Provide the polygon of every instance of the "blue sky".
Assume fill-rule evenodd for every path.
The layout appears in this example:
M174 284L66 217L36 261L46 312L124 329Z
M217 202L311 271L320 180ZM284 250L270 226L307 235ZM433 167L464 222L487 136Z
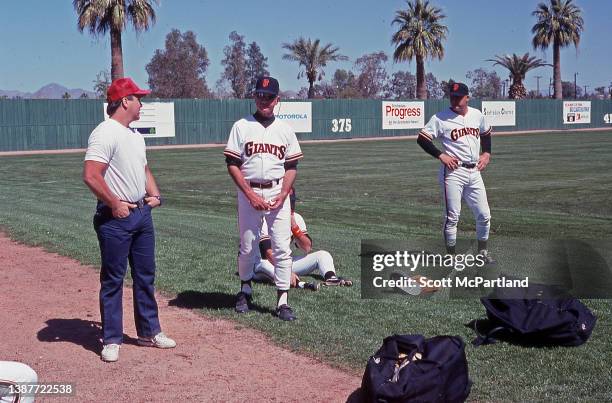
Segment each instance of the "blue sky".
M195 31L200 42L207 49L211 63L207 76L208 86L213 88L222 71L221 61L223 48L229 43L228 34L234 30L245 36L247 43L256 41L267 56L271 74L279 78L283 90L296 90L307 84L305 80L297 80L298 67L296 63L282 60L282 43L292 41L300 36L320 38L323 43L331 42L350 58L350 62L332 63L326 69L327 77L331 77L336 68L351 68L355 59L366 53L382 50L390 56L394 50L389 40L395 28L390 25L396 10L406 7L406 0L311 0L307 2L287 1L283 2L263 1L162 0L157 10L158 20L152 30L138 35L130 28L123 35L125 72L145 87L148 78L145 69L155 50L163 47L166 34L173 28ZM73 88L91 89L97 72L110 68L110 48L108 36L96 38L78 32L71 0L20 0L3 2L0 17L0 89L35 91L43 85L54 82ZM465 0L431 0L445 12L449 34L445 44L446 54L442 61L427 61L426 70L436 75L439 80L451 78L465 81L466 72L480 67L493 68L486 60L498 54L529 52L550 62L552 58L552 48L545 53L532 50L530 28L536 20L531 15L539 0ZM573 81L575 71L579 72L578 85L588 85L589 93L597 86L609 86L612 82L612 24L608 21L612 13L612 0L575 0L582 9L586 27L578 51L569 47L562 51L562 80ZM526 86L535 90L537 75L541 75L540 88L544 92L552 75L552 68L541 68L527 74ZM395 64L390 60L387 71L406 70L415 72L415 62ZM496 71L504 78L508 75L504 69L497 67Z

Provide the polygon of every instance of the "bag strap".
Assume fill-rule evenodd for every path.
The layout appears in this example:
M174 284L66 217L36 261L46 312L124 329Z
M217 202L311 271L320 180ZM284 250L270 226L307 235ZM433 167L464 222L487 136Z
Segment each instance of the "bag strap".
M497 326L485 333L481 333L478 329L477 325L479 320L475 320L473 323L473 328L477 336L472 342L473 345L477 347L482 345L493 344L497 342L497 339L494 338L493 335L501 331L506 330L510 330L505 327L501 326Z

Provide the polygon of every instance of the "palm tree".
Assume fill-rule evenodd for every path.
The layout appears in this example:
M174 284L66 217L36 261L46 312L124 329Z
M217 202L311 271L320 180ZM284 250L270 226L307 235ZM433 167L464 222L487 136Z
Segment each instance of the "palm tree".
M572 42L577 49L580 39L580 35L584 28L584 22L581 16L581 10L573 2L573 0L550 0L550 6L544 3L540 3L532 14L537 17L538 20L531 30L534 35L532 42L534 49L540 48L543 50L548 48L552 41L553 47L553 61L554 71L553 75L554 85L554 99L562 99L562 85L560 59L560 48L569 46Z
M93 36L103 35L110 30L111 50L111 81L124 77L122 49L122 32L126 27L129 20L137 32L148 30L155 21L156 17L152 3L158 4L159 0L73 0L73 5L78 16L78 28L81 33L87 28Z
M282 56L284 60L297 61L304 70L300 71L297 77L299 79L305 75L309 83L308 98L314 98L314 81L321 80L324 75L323 67L329 62L336 61L344 61L349 59L346 56L339 54L339 48L334 46L330 43L321 47L319 38L314 41L301 37L292 43L284 43L281 47L291 52Z
M533 69L544 66L551 66L550 64L546 63L542 60L538 59L534 56L529 56L529 53L525 53L522 57L516 54L501 56L496 55L494 59L487 59L487 61L495 62L492 64L502 66L509 70L510 76L512 83L509 90L509 98L514 99L521 99L527 97L527 92L523 84L527 72Z
M430 1L416 0L407 0L408 10L396 10L396 16L391 25L399 24L399 30L393 34L391 42L397 46L393 55L394 62L409 61L416 57L417 68L416 72L417 82L417 98L426 99L427 95L425 67L424 62L428 57L442 59L444 55L443 39L445 41L448 28L440 22L445 18L440 8L430 5Z

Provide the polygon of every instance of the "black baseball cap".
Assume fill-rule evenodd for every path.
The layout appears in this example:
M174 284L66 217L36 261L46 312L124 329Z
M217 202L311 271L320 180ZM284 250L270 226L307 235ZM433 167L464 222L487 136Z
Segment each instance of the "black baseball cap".
M451 83L449 86L449 92L451 96L465 96L469 95L469 89L467 85L463 83L455 82L456 83Z
M277 96L279 93L279 83L274 77L264 76L257 79L255 90L255 93L260 93L269 94Z

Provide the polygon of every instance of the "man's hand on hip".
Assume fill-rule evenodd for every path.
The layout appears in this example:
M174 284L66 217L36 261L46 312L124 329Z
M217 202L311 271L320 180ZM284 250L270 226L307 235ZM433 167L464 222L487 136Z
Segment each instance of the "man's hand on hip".
M144 198L145 202L152 208L153 208L157 207L161 205L161 202L158 196L150 196Z
M489 163L490 161L490 154L486 152L482 154L481 153L477 166L478 170L480 171L484 170Z
M439 156L440 161L448 168L448 169L453 170L457 169L459 166L459 161L456 157L452 157L447 154L443 153Z
M125 218L129 216L130 215L130 211L129 209L137 208L137 205L123 201L119 200L117 200L112 207L112 213L113 217L118 218Z

